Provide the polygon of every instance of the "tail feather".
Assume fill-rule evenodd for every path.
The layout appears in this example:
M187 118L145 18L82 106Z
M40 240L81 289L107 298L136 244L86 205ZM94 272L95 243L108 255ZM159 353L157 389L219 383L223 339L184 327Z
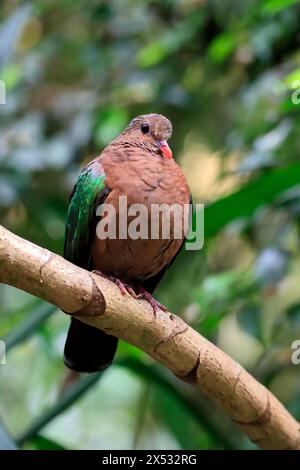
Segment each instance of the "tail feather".
M107 334L100 330L84 323L72 317L65 345L64 354L64 363L71 369L78 372L95 372L100 371L108 367L112 362L117 348L118 338Z

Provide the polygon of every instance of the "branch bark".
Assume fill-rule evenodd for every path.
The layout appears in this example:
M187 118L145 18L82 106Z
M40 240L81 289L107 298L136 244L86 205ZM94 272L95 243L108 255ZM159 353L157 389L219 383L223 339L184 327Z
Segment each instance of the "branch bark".
M147 353L170 370L179 378L193 385L225 411L229 416L251 440L264 449L300 449L300 425L288 412L272 393L259 383L239 364L173 314L161 312L154 318L151 307L144 301L121 295L118 289L112 282L79 268L53 253L17 236L0 226L0 282L17 287L56 305L64 311L87 323L118 337L136 346Z

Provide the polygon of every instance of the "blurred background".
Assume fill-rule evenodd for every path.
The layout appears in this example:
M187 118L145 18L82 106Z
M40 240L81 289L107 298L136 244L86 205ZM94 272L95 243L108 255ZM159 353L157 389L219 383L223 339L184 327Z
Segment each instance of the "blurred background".
M3 82L0 109L0 222L15 233L62 255L68 196L83 164L100 153L104 146L120 132L133 116L150 112L164 113L172 120L174 131L170 145L189 182L195 202L205 203L205 243L203 251L182 253L156 292L156 296L172 310L238 361L279 398L296 418L300 420L300 366L291 362L292 342L300 337L300 261L299 238L300 208L300 104L300 4L294 0L160 0L91 0L42 0L32 1L2 0L0 8L0 78ZM55 449L256 449L225 416L189 386L182 383L140 351L125 343L120 344L115 364L103 373L69 379L61 357L69 318L53 307L23 292L0 285L0 338L6 342L7 364L1 365L0 448ZM6 105L4 101L3 83L6 89Z

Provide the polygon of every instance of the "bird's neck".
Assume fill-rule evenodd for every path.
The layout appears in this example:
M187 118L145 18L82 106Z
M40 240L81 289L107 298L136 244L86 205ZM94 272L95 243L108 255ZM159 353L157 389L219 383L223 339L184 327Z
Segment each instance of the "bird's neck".
M118 148L119 147L123 149L142 149L140 150L146 153L149 152L149 153L158 155L159 151L156 145L153 143L147 141L143 141L136 139L129 138L125 135L121 134L118 139L117 139L111 143L109 147L113 150Z

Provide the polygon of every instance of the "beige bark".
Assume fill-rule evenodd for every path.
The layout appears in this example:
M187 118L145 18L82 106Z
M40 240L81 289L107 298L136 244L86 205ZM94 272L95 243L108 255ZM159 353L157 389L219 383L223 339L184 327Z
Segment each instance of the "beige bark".
M130 295L122 296L119 290L112 282L77 267L60 257L17 236L0 226L0 282L17 287L56 305L61 309L87 323L116 336L140 348L169 369L179 378L195 386L227 413L232 420L260 447L266 449L300 449L300 425L287 411L274 395L252 377L244 368L191 328L178 317L172 314L160 311L155 319L151 308L146 301L133 299Z

